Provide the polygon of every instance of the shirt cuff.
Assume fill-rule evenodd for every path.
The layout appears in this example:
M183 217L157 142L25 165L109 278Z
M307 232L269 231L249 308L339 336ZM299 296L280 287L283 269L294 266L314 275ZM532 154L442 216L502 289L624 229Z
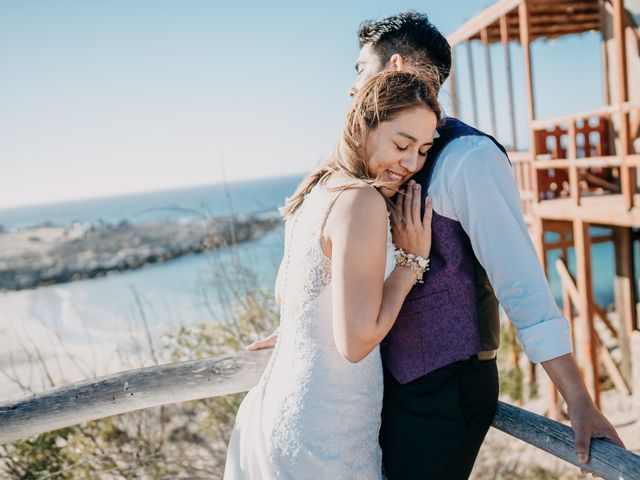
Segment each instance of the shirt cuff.
M547 361L572 352L570 329L568 320L564 317L559 317L543 321L530 327L517 331L517 337L522 344L527 355L532 362L537 363Z

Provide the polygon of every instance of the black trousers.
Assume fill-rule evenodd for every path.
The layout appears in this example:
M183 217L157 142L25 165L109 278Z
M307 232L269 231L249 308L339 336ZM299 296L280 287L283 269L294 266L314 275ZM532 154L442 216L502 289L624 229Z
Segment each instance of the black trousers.
M499 386L496 359L479 361L475 356L470 359L454 363L427 374L405 385L399 384L385 369L384 395L380 441L382 449L384 470L389 480L464 480L468 479L480 447L493 419L497 404Z

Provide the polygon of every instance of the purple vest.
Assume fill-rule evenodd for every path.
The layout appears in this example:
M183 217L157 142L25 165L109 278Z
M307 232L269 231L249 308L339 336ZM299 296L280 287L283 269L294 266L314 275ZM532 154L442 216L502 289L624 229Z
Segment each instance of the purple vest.
M469 357L483 350L496 349L498 345L499 331L498 305L485 273L474 255L469 238L459 222L434 213L432 223L432 246L430 256L430 271L425 273L423 284L416 284L407 296L395 324L381 345L382 360L385 366L399 383L405 384L439 368ZM506 154L505 149L491 137L453 118L446 118L438 131L440 135L431 148L424 168L413 178L422 185L423 195L427 194L434 166L440 160L442 151L447 144L456 138L469 135L483 135L489 137Z

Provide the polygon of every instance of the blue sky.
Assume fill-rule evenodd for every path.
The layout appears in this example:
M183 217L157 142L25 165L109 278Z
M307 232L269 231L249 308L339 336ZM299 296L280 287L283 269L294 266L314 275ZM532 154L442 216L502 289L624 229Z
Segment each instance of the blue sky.
M0 85L0 207L100 196L305 172L328 155L337 137L349 100L347 91L352 81L358 51L356 31L362 19L385 16L412 8L422 11L447 35L492 1L348 1L328 0L324 2L163 0L62 1L0 1L0 57L3 63ZM533 49L539 118L599 107L602 103L599 34L588 34L552 42L536 42ZM501 46L492 47L498 117L498 138L509 144ZM526 143L526 115L519 46L512 47L520 143ZM482 51L474 46L477 87L480 98L480 128L489 128ZM457 56L463 118L470 119L465 51L460 49ZM442 101L447 104L446 89Z

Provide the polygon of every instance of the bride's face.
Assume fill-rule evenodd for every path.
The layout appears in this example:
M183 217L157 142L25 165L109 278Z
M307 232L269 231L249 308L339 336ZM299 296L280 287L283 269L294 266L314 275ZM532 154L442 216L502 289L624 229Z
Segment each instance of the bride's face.
M421 169L425 162L427 152L432 145L437 123L436 115L425 107L418 106L404 111L391 120L380 123L377 127L368 134L365 144L365 152L370 173L373 176L389 182L390 188L382 188L382 193L387 196L393 196L400 186Z

